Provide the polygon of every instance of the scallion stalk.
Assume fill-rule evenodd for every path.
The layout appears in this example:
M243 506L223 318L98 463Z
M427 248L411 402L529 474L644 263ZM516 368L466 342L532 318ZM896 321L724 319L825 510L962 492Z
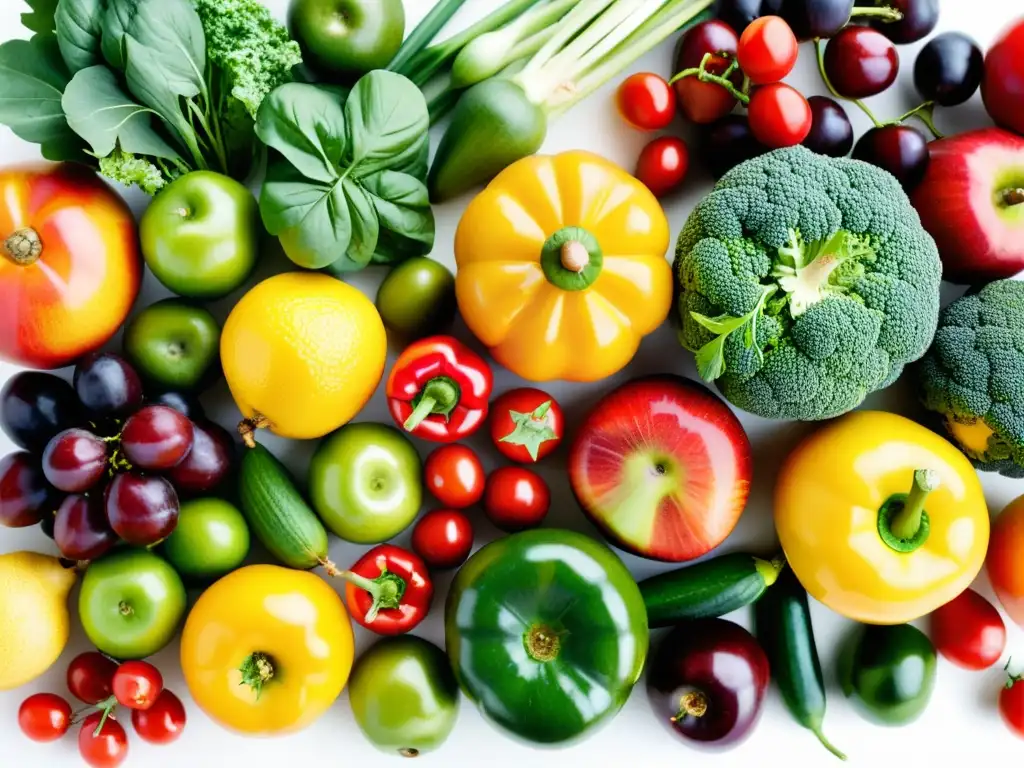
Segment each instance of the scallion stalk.
M441 0L432 8L403 43L394 57L388 65L389 70L406 76L410 74L409 65L413 58L429 45L441 30L463 5L467 0Z

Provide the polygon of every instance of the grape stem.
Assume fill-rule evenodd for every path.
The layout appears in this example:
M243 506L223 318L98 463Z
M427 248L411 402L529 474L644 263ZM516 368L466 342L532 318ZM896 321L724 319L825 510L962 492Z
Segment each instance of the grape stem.
M748 105L750 98L747 92L749 85L749 80L745 75L743 88L739 90L729 78L738 68L738 63L735 59L731 60L728 66L720 76L708 71L707 66L715 55L710 52L704 54L699 66L682 70L669 80L670 86L685 77L695 77L702 82L714 83L725 89L742 104Z
M864 112L876 127L882 127L883 125L876 117L872 111L859 99L849 99L838 93L832 84L827 75L824 62L824 52L822 47L820 38L815 38L814 43L818 68L823 81L826 86L832 95L838 99L852 102Z
M934 109L936 105L933 101L927 101L922 104L909 111L889 124L900 124L911 117L915 117L925 125L932 134L935 139L939 139L944 138L944 134L939 131L935 125L934 120Z

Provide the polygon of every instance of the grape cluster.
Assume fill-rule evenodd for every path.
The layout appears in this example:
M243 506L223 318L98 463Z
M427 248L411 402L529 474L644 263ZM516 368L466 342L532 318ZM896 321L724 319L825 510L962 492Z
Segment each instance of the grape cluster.
M139 375L122 357L108 353L97 353L83 360L75 369L72 384L53 374L28 370L11 378L0 394L0 426L21 450L0 459L0 524L13 528L41 524L66 559L91 560L102 556L120 541L137 546L150 546L164 540L176 527L179 513L179 498L204 494L218 486L230 471L233 448L231 434L205 418L197 402L172 392L146 398Z

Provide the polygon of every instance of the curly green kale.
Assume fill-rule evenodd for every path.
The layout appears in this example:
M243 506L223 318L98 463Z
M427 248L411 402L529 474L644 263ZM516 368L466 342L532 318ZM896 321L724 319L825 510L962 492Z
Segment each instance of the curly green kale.
M98 165L100 173L110 180L128 187L136 185L147 194L154 195L170 182L170 174L144 158L125 152L118 145L112 153L104 157L99 158Z
M921 401L926 408L941 415L951 438L980 470L997 472L1011 478L1024 478L1024 281L1003 280L992 283L951 303L942 311L933 344L915 370Z
M701 377L716 384L731 404L766 418L810 420L833 418L858 406L870 392L886 387L897 379L906 364L921 358L932 339L938 321L941 266L938 251L896 179L881 169L859 161L820 156L800 146L771 152L740 165L725 174L691 214L678 239L675 264L680 342L695 354Z

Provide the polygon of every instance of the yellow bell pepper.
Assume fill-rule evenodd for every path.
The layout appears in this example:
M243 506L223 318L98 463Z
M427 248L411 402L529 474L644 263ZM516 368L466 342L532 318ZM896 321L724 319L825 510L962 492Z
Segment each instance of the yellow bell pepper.
M913 621L953 599L972 583L984 564L991 526L982 487L972 464L955 446L923 426L895 414L872 411L856 411L829 423L805 439L788 457L778 478L773 505L779 539L793 572L812 596L841 615L869 624L895 624Z
M457 228L455 240L457 302L467 326L502 365L526 380L596 381L618 372L633 358L642 338L666 320L672 300L672 273L665 256L670 240L669 224L656 198L646 187L615 164L590 152L572 151L553 156L531 156L512 164L469 204Z

